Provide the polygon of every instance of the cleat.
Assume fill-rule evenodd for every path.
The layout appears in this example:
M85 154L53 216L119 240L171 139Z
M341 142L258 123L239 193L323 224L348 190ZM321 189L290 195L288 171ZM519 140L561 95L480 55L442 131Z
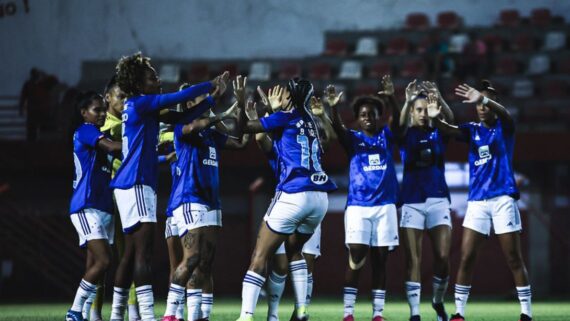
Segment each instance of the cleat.
M455 313L457 314L452 315L450 319L450 321L462 321L466 319L461 315L459 313Z
M165 316L160 320L163 321L178 321L174 315L169 315L171 316Z
M384 316L376 316L371 320L374 321L384 321L386 320L382 317Z
M518 321L532 321L532 317L529 316L525 314L521 314L520 316L520 320Z
M433 303L432 301L432 307L435 311L437 316L437 321L447 321L449 320L443 304L444 303Z
M290 319L290 321L305 321L309 320L309 316L308 314L307 307L305 306L301 306L294 310ZM302 315L303 316L299 318L298 315Z
M244 316L237 319L236 321L254 321L253 316L254 315L246 315L248 316Z
M345 317L344 316L343 321L354 321L354 319L353 315L349 315Z
M410 317L409 321L421 321L421 319L420 315L414 315Z
M81 312L71 311L73 310L68 310L65 317L65 321L82 321L84 320Z

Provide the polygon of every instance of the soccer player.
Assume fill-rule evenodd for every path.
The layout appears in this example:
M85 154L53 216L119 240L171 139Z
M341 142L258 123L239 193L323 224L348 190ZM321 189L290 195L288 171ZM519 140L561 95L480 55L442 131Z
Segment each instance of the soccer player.
M345 242L348 248L349 260L345 276L345 284L343 292L344 308L344 321L353 321L354 307L356 300L360 270L365 264L367 252L371 254L372 277L373 321L381 321L385 302L386 264L389 249L399 245L397 219L398 183L392 155L393 144L399 127L399 110L397 106L392 106L393 120L390 126L378 127L379 118L384 109L384 101L377 97L371 96L357 97L351 105L358 125L358 130L350 130L345 127L338 112L337 104L342 93L337 94L334 86L328 86L327 91L327 99L332 109L333 126L339 141L346 151L350 160L349 185L348 198L345 216ZM382 80L385 94L393 101L393 85L389 76L385 76Z
M157 150L159 127L159 114L160 110L197 97L212 91L221 94L225 91L226 81L229 76L227 72L211 81L196 85L175 93L161 94L161 85L157 73L150 63L149 58L139 53L119 59L117 66L117 84L127 96L122 116L123 161L111 183L115 195L125 237L125 252L118 266L116 275L111 320L122 320L129 286L134 279L141 321L154 320L154 300L151 282L152 252L154 231L156 220L156 192L158 169L158 159Z
M174 129L174 140L177 156L176 175L170 201L173 216L183 247L183 257L173 274L169 290L166 310L162 321L176 321L175 313L186 295L188 311L188 320L208 320L210 311L206 308L202 314L202 288L209 294L207 305L213 305L212 292L213 288L211 272L219 232L222 225L221 208L219 193L219 150L223 148L232 149L240 149L245 147L248 141L248 134L237 140L210 127L214 124L228 118L238 118L239 112L238 106L245 102L245 80L238 76L234 89L238 103L222 113L209 118L207 110L214 105L214 99L210 96L200 103L209 105L204 117L185 124L177 124Z
M272 268L267 281L268 312L267 317L267 321L278 321L278 308L285 286L288 268L288 262L285 249L285 245L283 242L273 257L272 264ZM314 263L321 253L320 248L321 229L319 225L312 236L305 244L302 251L304 257L307 263L308 272L306 305L309 306L312 295ZM291 107L288 101L288 97L284 97L284 87L277 86L269 90L268 97L258 86L258 91L264 104L272 112L276 112L282 110L286 111ZM311 99L311 112L320 119L324 133L322 133L322 144L324 151L328 146L333 132L330 121L327 117L320 99L313 97ZM272 140L268 133L263 132L256 134L255 138L258 146L266 155L277 179L279 178L279 173L278 162ZM246 110L246 114L249 120L256 120L258 117L255 106L248 102ZM266 113L266 117L270 114Z
M470 179L467 211L464 219L460 266L458 270L455 292L456 313L450 317L452 321L464 320L466 303L469 295L474 266L478 250L489 235L493 226L513 276L521 307L520 321L532 320L531 301L531 290L525 265L522 256L520 241L520 235L522 228L519 210L516 201L520 197L515 181L512 162L514 143L514 122L507 109L496 101L497 93L489 81L483 80L478 90L464 84L457 87L454 93L465 99L463 103L475 103L479 122L471 122L455 126L450 125L440 119L441 107L438 107L434 97L428 98L428 113L435 125L441 132L454 137L469 144L469 157Z
M70 206L71 220L79 236L79 243L81 247L87 247L87 262L86 271L80 283L72 306L66 314L66 321L83 321L82 311L85 301L96 293L96 285L101 282L108 267L111 257L111 252L109 244L113 242L112 192L109 188L109 183L111 179L111 170L105 154L120 153L121 143L114 142L105 137L100 128L104 123L106 115L106 108L102 96L94 92L89 92L79 96L75 108L76 117L74 124L76 129L73 138L73 156L75 167L75 172L73 184L73 193Z
M441 106L446 122L453 122L453 113L440 94L435 84L423 81L421 89L414 80L406 87L406 100L400 116L401 135L399 139L400 153L404 169L401 196L403 204L400 225L406 260L406 292L411 315L410 321L420 321L421 267L422 242L425 229L432 243L434 260L433 293L432 306L436 312L438 321L447 321L448 317L444 309L443 300L447 289L449 272L449 256L451 241L450 195L445 178L444 154L448 140L437 128L433 128L427 114L428 92L434 94Z
M280 111L259 119L243 122L244 132L255 133L267 132L271 134L279 168L279 178L274 199L264 218L265 224L261 225L249 268L244 278L242 292L242 306L239 321L253 320L253 315L257 301L267 273L267 263L284 241L295 294L295 309L293 320L305 320L309 317L306 305L307 291L307 265L302 253L303 246L311 236L324 217L328 207L328 193L337 188L322 169L320 164L322 149L317 126L309 109L310 100L313 95L313 86L309 81L300 79L291 79L284 95L290 98L288 111Z

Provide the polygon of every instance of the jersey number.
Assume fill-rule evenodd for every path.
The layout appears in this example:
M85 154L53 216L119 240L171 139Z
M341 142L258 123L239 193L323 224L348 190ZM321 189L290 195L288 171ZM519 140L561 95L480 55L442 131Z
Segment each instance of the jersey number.
M301 153L302 151L301 160L301 166L311 171L310 164L310 160L312 161L314 170L318 172L322 171L321 165L319 161L318 155L319 147L318 140L314 138L309 151L309 137L302 135L297 135L297 141L301 146Z

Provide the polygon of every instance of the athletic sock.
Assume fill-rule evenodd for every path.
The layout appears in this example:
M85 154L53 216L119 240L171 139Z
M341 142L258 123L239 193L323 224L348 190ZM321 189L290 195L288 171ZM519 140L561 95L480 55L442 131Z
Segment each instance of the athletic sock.
M111 316L110 320L124 320L124 316L125 310L127 304L129 289L125 288L114 287L112 307Z
M154 299L153 294L152 285L144 285L136 287L136 294L139 307L139 313L142 321L155 321L154 306Z
M520 302L521 308L521 313L528 315L530 317L532 317L531 302L531 287L532 286L529 285L521 287L516 287L518 296Z
M214 298L214 297L213 293L202 293L201 313L202 313L201 318L205 319L209 318L210 315L213 308Z
M287 275L280 275L272 271L269 276L267 282L266 291L267 289L268 313L268 320L278 320L278 309L281 298L285 288Z
M413 282L407 281L406 283L405 281L406 289L406 293L408 302L410 309L410 315L412 316L421 314L420 313L420 306L421 284L417 282Z
M312 273L308 273L307 282L307 288L306 305L309 306L312 298L313 284L313 275Z
M184 306L185 287L181 286L171 283L168 293L167 298L167 303L165 311L164 316L171 316L175 315L180 305Z
M80 282L70 311L80 312L80 314L83 310L84 304L91 295L96 292L96 285L90 283L82 279Z
M186 300L187 306L188 320L199 320L201 313L202 289L186 289Z
M89 320L93 321L98 320L102 320L101 310L99 308L101 305L98 303L103 301L104 297L104 290L105 290L104 286L98 284L94 300L90 311L90 315L88 319Z
M382 316L383 314L384 307L385 303L385 297L386 291L381 289L373 289L372 292L373 314L373 318L377 316Z
M94 292L90 294L86 301L84 302L82 310L82 315L84 319L89 319L91 308L97 293L96 290Z
M344 313L344 317L355 314L354 313L354 309L358 290L357 288L348 287L344 287L343 291Z
M470 285L462 285L456 284L455 287L455 297L456 313L461 314L459 315L464 316L465 311L465 307L467 303L468 298L471 287Z
M252 271L247 271L243 281L242 290L242 304L240 316L242 317L251 316L254 314L255 309L261 289L265 281L264 277Z
M434 276L432 281L433 289L433 303L443 303L444 298L447 290L449 277L443 278L439 278L435 276Z
M308 273L306 261L303 259L299 260L290 262L289 267L290 274L295 296L295 307L298 311L299 306L300 307L306 306L307 291ZM303 317L303 315L297 315L298 319Z

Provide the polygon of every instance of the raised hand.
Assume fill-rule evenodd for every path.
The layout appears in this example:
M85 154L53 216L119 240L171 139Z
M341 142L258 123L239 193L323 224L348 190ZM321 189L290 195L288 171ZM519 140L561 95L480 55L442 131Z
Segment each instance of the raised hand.
M284 88L278 85L277 85L272 88L269 89L267 98L269 102L269 104L273 112L279 111L285 107L284 104L285 100L283 96L284 96L285 92Z
M428 104L427 107L428 117L431 119L439 117L441 113L441 107L438 103L438 98L433 93L429 93L427 99Z
M310 107L313 114L313 115L318 116L320 116L324 114L324 107L322 102L321 99L314 96L312 96L310 100Z
M270 105L270 104L267 96L263 90L260 86L257 86L257 91L260 97L261 101L261 102L266 108L271 106Z
M394 95L395 91L393 81L392 83L391 76L389 75L384 75L381 80L381 84L382 88L378 93L378 95L382 95L389 96Z
M256 110L257 105L252 100L248 100L246 106L245 111L246 117L250 120L256 120L258 119L257 108Z
M408 84L405 90L406 101L409 102L413 101L417 96L419 93L419 92L416 79L413 80L413 81Z
M240 75L238 75L235 80L232 81L233 88L234 94L238 102L243 103L245 102L246 90L247 77L243 77Z
M324 94L324 98L328 105L332 107L338 104L343 94L343 92L337 93L336 88L334 85L328 85L325 90Z
M462 84L464 85L459 85L455 90L455 94L466 99L461 102L466 103L475 103L480 101L483 99L483 95L477 90L471 87L466 84Z
M216 77L211 81L215 88L215 89L212 95L215 97L220 97L225 92L227 88L227 84L229 80L229 75L230 75L228 71L224 71L222 74Z
M220 118L223 120L224 119L231 119L229 118L237 119L239 116L239 111L238 104L239 103L235 102L234 103L232 106L222 113Z

